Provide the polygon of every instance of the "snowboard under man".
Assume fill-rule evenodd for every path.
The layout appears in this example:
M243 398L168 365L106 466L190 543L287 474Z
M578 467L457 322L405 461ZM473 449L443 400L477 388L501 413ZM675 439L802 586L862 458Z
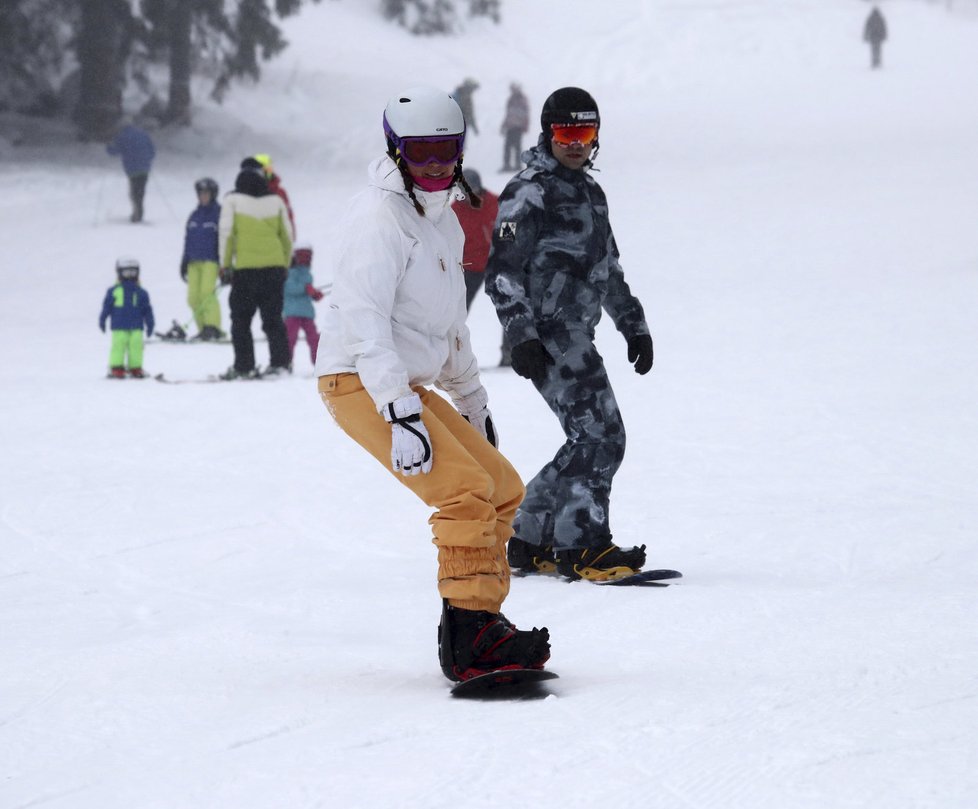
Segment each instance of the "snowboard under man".
M559 420L567 439L556 455L527 485L527 495L515 518L507 556L512 567L525 573L556 571L572 579L604 580L632 574L645 564L644 547L623 549L613 543L609 522L611 482L624 457L625 431L602 359L594 344L595 329L604 308L627 341L628 358L640 375L649 372L653 363L653 345L642 307L624 280L604 192L588 171L597 152L600 114L592 95L574 86L554 91L543 106L539 144L521 155L527 166L510 181L499 198L499 210L485 281L512 350L512 366L519 375L530 379Z

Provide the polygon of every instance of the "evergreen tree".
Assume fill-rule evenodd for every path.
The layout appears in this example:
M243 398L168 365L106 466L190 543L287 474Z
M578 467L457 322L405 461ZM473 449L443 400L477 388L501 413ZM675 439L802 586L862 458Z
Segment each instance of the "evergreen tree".
M220 101L233 80L243 77L260 78L260 60L268 60L283 50L287 45L276 20L297 13L303 0L241 0L228 6L221 0L142 0L140 7L146 24L146 41L152 57L160 61L166 60L169 67L169 95L165 119L169 122L188 123L190 119L191 91L191 77L201 63L198 54L207 52L217 62L218 74L212 95Z
M423 35L450 33L457 29L459 14L456 0L382 0L381 13L385 18L393 20L414 34ZM490 17L497 24L500 20L500 0L468 0L469 17L485 16Z
M74 2L70 0L4 0L0 5L0 110L12 110L45 115L55 114L58 110L57 93L65 63L64 55L74 31L73 23L77 15Z
M134 22L128 2L124 0L83 0L79 4L81 13L76 50L80 71L80 96L75 115L83 139L106 140L122 116L122 97L125 81L125 67L131 45Z

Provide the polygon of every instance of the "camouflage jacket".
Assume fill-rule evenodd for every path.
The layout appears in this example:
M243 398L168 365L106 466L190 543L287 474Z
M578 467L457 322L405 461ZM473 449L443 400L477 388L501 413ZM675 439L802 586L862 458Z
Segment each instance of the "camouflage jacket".
M618 260L619 254L609 220L606 196L596 181L585 171L568 170L556 161L544 145L539 145L521 155L528 165L509 182L499 198L499 210L486 272L486 286L509 341L514 346L531 339L560 336L575 331L588 333L592 338L604 308L626 339L649 331L640 302L631 293Z

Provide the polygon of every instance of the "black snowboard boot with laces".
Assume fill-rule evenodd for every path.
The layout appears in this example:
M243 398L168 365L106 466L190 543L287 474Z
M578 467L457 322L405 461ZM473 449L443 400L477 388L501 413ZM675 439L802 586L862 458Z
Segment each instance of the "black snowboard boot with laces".
M464 681L491 671L526 668L541 669L550 656L549 631L545 629L519 630L501 613L460 609L451 606L445 600L438 630L439 662L446 677L453 681Z
M571 580L584 579L592 581L603 581L620 578L631 575L639 571L646 562L645 546L624 549L610 543L604 546L589 548L579 548L556 551L557 572Z
M514 536L509 541L507 547L507 557L510 568L518 574L547 573L552 573L556 571L556 561L552 546L539 546L524 541Z

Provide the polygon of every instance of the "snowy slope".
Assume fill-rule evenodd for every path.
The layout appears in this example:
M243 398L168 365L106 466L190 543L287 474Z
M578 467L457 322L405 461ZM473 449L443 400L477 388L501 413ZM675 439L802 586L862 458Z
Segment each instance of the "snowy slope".
M237 89L223 108L203 107L191 131L161 135L144 226L129 226L122 171L99 148L7 118L0 157L0 211L7 257L0 303L0 806L117 809L526 806L709 807L756 809L864 807L973 807L978 801L975 614L978 346L978 113L974 67L978 18L914 0L884 2L892 34L881 73L870 73L860 30L868 5L847 0L636 0L509 3L503 26L472 22L458 39L412 39L380 22L368 4L344 0L312 6L287 27L293 46L255 87ZM277 383L172 386L102 380L109 345L95 323L116 255L139 255L160 326L188 317L177 260L194 177L210 173L227 189L243 154L270 150L294 202L301 236L314 242L316 278L327 280L337 217L380 148L383 102L406 82L453 87L469 74L479 80L478 124L465 158L499 191L500 121L509 81L521 80L536 109L551 89L570 82L591 88L603 109L600 167L628 280L645 304L656 341L656 369L643 379L629 371L621 338L605 323L599 334L629 431L629 451L615 484L612 521L620 544L648 543L651 564L685 570L684 584L650 592L518 579L504 609L519 624L550 626L556 695L541 702L477 704L452 702L434 657L438 604L425 511L328 421L300 344L294 377ZM562 439L550 413L523 379L494 370L484 375L504 449L527 479L553 454ZM148 346L146 367L178 378L222 371L232 360L229 346ZM496 363L500 328L486 298L470 318L484 364Z

